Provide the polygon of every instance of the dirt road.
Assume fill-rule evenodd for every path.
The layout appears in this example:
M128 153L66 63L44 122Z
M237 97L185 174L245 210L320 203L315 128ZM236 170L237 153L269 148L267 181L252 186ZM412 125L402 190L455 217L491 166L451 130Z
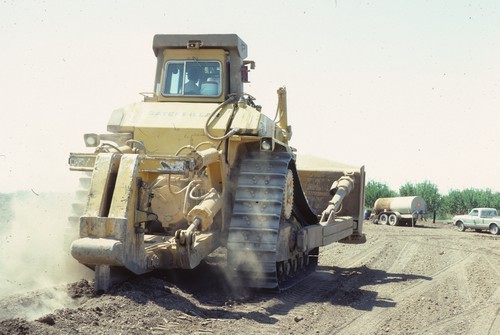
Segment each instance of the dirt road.
M425 222L416 228L380 226L365 222L365 231L369 240L364 245L349 245L335 244L321 249L319 270L289 291L279 294L256 292L238 292L230 290L222 271L224 255L216 255L196 270L136 278L115 287L106 294L95 297L88 282L84 281L68 286L76 306L57 310L34 321L10 318L0 322L0 334L295 334L500 334L500 236L470 231L463 233L455 231L450 224ZM0 300L0 316L15 313L15 307L27 302L25 296Z

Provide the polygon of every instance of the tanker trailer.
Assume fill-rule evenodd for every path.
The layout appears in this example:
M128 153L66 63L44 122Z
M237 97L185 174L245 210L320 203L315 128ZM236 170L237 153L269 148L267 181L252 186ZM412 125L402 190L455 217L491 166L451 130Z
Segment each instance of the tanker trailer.
M71 170L89 172L91 177L85 209L79 220L79 237L71 244L71 255L95 271L94 289L106 291L123 268L138 275L158 269L192 269L218 248L227 249L227 266L232 282L245 287L282 290L291 286L315 270L320 247L334 242L363 243L366 237L362 234L365 175L364 166L349 166L328 161L307 166L309 159L302 158L290 144L292 129L287 120L286 89L278 88L278 102L274 119L264 114L253 96L244 92L243 87L256 63L246 59L248 47L236 34L217 35L156 35L153 40L153 49L157 62L153 92L144 95L144 100L116 110L111 115L106 134L85 134L83 139L91 152L70 153L69 164Z
M388 224L394 226L398 225L402 223L415 225L419 217L422 217L427 214L427 209L425 200L419 196L409 196L405 197L380 198L376 200L373 208L374 214L373 223Z

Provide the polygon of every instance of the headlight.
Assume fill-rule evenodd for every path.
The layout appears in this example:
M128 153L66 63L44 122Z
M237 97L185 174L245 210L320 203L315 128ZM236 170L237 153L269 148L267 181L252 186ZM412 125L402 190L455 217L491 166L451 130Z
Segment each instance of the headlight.
M261 143L261 149L265 151L268 151L272 149L272 143L270 139L263 139Z
M126 145L126 141L132 139L132 133L116 133L100 134L90 133L88 134L84 134L84 139L86 147L96 147L100 145L102 141L107 141L115 143L117 146L121 146Z
M99 145L100 144L100 140L99 135L91 133L92 134L84 134L84 138L85 144L87 147L95 147Z

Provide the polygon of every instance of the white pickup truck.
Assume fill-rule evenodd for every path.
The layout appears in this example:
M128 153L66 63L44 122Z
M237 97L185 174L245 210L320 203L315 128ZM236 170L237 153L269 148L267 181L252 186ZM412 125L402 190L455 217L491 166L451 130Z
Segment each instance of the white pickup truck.
M496 209L492 208L474 208L466 215L458 215L453 217L453 221L455 226L458 230L463 232L468 228L475 229L476 231L489 230L490 234L498 235L500 232L500 217L499 217Z

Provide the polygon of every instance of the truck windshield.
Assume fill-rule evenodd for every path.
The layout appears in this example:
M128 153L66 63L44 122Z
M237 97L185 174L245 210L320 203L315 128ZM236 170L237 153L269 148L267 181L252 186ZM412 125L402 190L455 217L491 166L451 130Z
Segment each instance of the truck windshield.
M203 96L216 97L221 95L221 63L217 61L176 60L165 62L164 79L162 90L162 96Z

